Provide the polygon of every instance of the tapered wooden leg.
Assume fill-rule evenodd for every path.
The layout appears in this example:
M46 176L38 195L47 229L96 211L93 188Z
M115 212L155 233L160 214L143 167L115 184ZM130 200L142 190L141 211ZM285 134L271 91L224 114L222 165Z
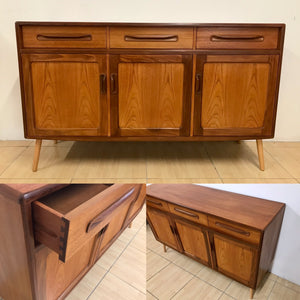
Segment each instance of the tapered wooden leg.
M166 245L163 245L164 251L164 252L168 252L167 251Z
M132 221L128 226L128 228L131 228L132 226Z
M236 142L237 144L241 144L241 140L237 140Z
M250 288L250 299L253 299L254 291L254 289Z
M32 170L34 172L38 171L37 170L38 165L39 161L40 152L42 143L42 139L37 139L36 141L34 154Z
M264 161L263 144L262 140L261 139L257 139L259 140L256 140L258 156L259 160L259 164L260 170L264 171L265 170Z
M56 140L54 140L54 144L57 144L59 142Z

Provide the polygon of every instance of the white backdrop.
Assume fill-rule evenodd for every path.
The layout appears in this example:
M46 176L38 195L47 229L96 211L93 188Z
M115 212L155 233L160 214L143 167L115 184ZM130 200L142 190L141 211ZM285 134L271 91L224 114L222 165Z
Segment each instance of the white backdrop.
M300 285L300 184L205 184L205 186L228 191L275 201L286 203L286 207L283 222L276 252L271 272L281 277Z
M276 134L275 139L279 140L300 141L300 81L299 77L300 63L300 41L299 37L300 31L300 0L254 0L250 1L240 0L213 0L209 1L189 0L182 1L178 0L128 0L124 1L108 0L52 0L44 1L30 0L24 1L8 0L0 0L0 116L0 139L23 139L23 131L16 48L14 25L14 21L71 21L144 22L223 22L286 23L287 27L282 70L282 75L277 118Z

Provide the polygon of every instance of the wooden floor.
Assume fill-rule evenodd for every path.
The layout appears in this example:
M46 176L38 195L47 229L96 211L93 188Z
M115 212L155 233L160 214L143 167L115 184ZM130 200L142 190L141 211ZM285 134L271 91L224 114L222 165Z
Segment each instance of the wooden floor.
M164 253L162 244L156 241L148 225L147 228L147 300L157 299L164 300L170 299L217 300L249 300L249 288L216 272L197 262L169 248L166 253ZM300 286L290 282L269 272L261 286L255 293L253 299L268 300L300 300Z
M145 207L134 220L131 229L127 228L123 233L113 244L97 262L94 267L90 270L80 282L67 297L66 300L97 300L101 299L106 300L112 300L116 299L121 300L135 300L146 299L146 240Z
M70 142L62 141L55 144L51 141L43 141L38 171L34 173L31 169L34 150L34 141L0 141L0 182L22 182L89 183L106 182L173 183L293 183L300 182L300 142L264 142L265 166L265 171L260 171L258 167L258 161L255 142L244 141L239 144L235 142Z

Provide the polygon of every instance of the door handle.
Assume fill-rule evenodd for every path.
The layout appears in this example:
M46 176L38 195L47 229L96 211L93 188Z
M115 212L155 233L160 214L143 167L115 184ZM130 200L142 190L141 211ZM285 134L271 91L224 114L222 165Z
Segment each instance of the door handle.
M200 90L201 86L201 76L202 78L201 74L196 74L196 76L195 80L196 78L195 82L196 80L195 87L195 92L196 94L200 94L201 88Z
M106 75L105 74L101 74L100 77L100 90L101 94L106 94L107 90L106 77Z
M118 74L114 73L113 74L112 73L110 77L111 83L111 94L116 94L117 92L117 75Z

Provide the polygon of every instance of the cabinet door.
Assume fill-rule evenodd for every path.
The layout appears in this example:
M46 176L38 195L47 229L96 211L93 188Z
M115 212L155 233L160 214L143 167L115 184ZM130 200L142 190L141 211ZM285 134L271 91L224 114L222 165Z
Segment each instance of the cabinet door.
M209 257L208 244L205 231L198 226L192 225L191 224L181 220L175 219L176 228L183 248L184 253L194 258L195 259L200 260L203 264L210 265Z
M255 271L257 263L257 250L249 245L239 242L233 240L217 234L213 234L213 241L215 254L216 266L217 270L232 278L245 284L254 287L255 277L256 272Z
M192 80L192 55L112 55L110 61L111 83L110 81L111 95L111 127L112 135L123 136L189 136L190 124L191 90Z
M107 115L108 113L106 91L106 59L105 55L63 54L22 54L23 69L24 93L25 129L27 137L50 136L88 136L107 135L108 122Z
M93 237L78 250L78 251L68 262L64 263L59 260L57 253L43 246L35 252L35 270L36 276L35 278L37 299L53 300L59 298L59 296L63 295L71 289L76 284L91 265L91 259L94 249L95 240Z
M200 54L197 58L195 92L194 135L215 136L260 136L271 137L274 133L275 116L277 103L278 67L279 55L213 55L201 56Z
M171 224L171 222L168 216L168 215L161 211L152 208L147 206L147 219L149 223L153 233L157 240L158 240L162 243L175 249L179 251L181 251L181 247L179 245L175 232L174 228Z

